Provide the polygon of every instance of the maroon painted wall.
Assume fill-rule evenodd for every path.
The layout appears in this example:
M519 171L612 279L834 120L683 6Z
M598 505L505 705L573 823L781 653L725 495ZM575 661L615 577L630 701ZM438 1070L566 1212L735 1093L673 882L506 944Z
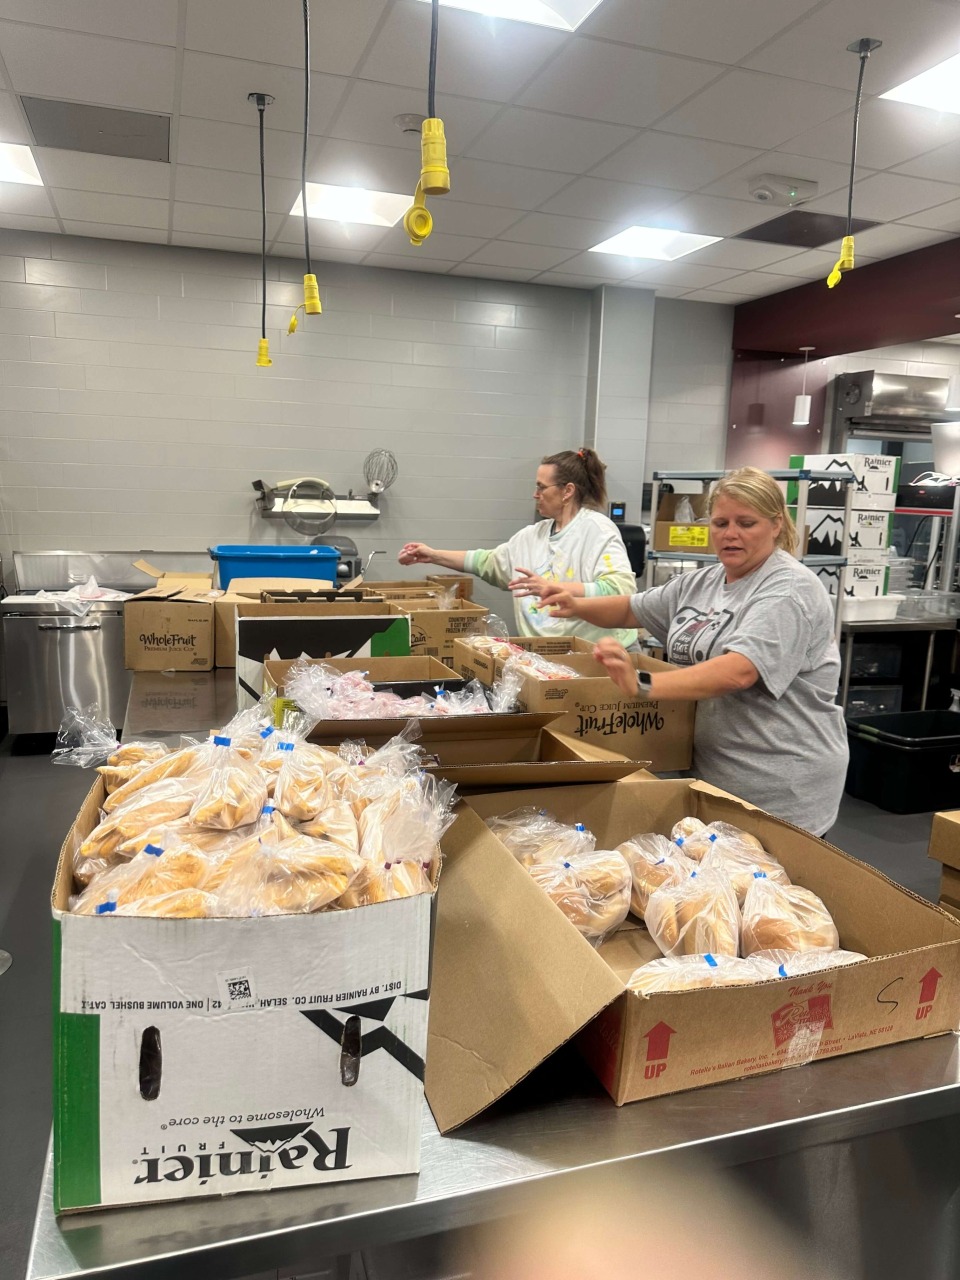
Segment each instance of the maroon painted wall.
M792 427L794 398L802 390L803 360L752 351L735 351L733 361L725 465L729 468L745 465L774 469L787 467L792 453L810 454L824 452L823 426L827 377L825 363L813 359L807 368L806 390L812 397L810 426L803 428Z

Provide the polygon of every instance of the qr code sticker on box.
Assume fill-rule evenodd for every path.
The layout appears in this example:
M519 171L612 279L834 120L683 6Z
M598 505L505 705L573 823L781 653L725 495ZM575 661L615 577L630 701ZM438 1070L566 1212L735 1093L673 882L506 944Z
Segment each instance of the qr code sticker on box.
M221 1009L228 1011L253 1009L257 1007L255 986L252 976L249 972L228 972L217 974L221 998Z

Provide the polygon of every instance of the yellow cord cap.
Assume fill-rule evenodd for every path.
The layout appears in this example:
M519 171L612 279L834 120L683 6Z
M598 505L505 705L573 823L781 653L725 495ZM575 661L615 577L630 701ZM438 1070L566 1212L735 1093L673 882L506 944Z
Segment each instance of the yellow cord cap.
M433 221L432 216L426 207L424 194L422 186L418 183L416 190L413 204L403 217L403 225L412 245L420 247L430 235L433 228Z
M840 255L827 279L827 286L832 289L839 283L842 273L853 269L855 264L854 257L854 236L845 236L842 241Z
M261 338L258 342L258 349L256 361L257 367L267 367L272 366L272 360L269 354L269 339L265 338Z
M299 307L291 316L288 326L287 334L291 335L295 333L298 327L298 315Z
M314 274L305 274L303 279L304 289L304 309L306 314L320 314L322 310L317 279Z
M429 118L423 121L421 133L421 145L422 167L420 184L427 195L442 195L448 193L451 185L443 121L438 118Z

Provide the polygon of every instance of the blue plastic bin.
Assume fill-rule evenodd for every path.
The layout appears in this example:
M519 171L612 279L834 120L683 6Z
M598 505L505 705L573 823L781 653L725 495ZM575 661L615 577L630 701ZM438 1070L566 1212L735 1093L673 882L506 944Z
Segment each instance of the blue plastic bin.
M327 580L336 583L340 554L335 548L327 546L219 545L208 549L212 559L217 562L220 588L226 589L234 577L294 577Z

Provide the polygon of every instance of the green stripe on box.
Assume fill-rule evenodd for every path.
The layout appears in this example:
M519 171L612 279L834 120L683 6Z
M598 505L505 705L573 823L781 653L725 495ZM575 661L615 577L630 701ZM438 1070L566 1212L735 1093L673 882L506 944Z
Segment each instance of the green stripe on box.
M69 1208L97 1205L101 1200L99 1112L99 1076L100 1020L98 1015L61 1013L60 1008L61 947L61 925L54 920L53 958L54 1072L54 1208L57 1213Z
M405 618L399 618L382 631L371 636L370 645L370 657L397 657L410 655L410 641L409 620Z

